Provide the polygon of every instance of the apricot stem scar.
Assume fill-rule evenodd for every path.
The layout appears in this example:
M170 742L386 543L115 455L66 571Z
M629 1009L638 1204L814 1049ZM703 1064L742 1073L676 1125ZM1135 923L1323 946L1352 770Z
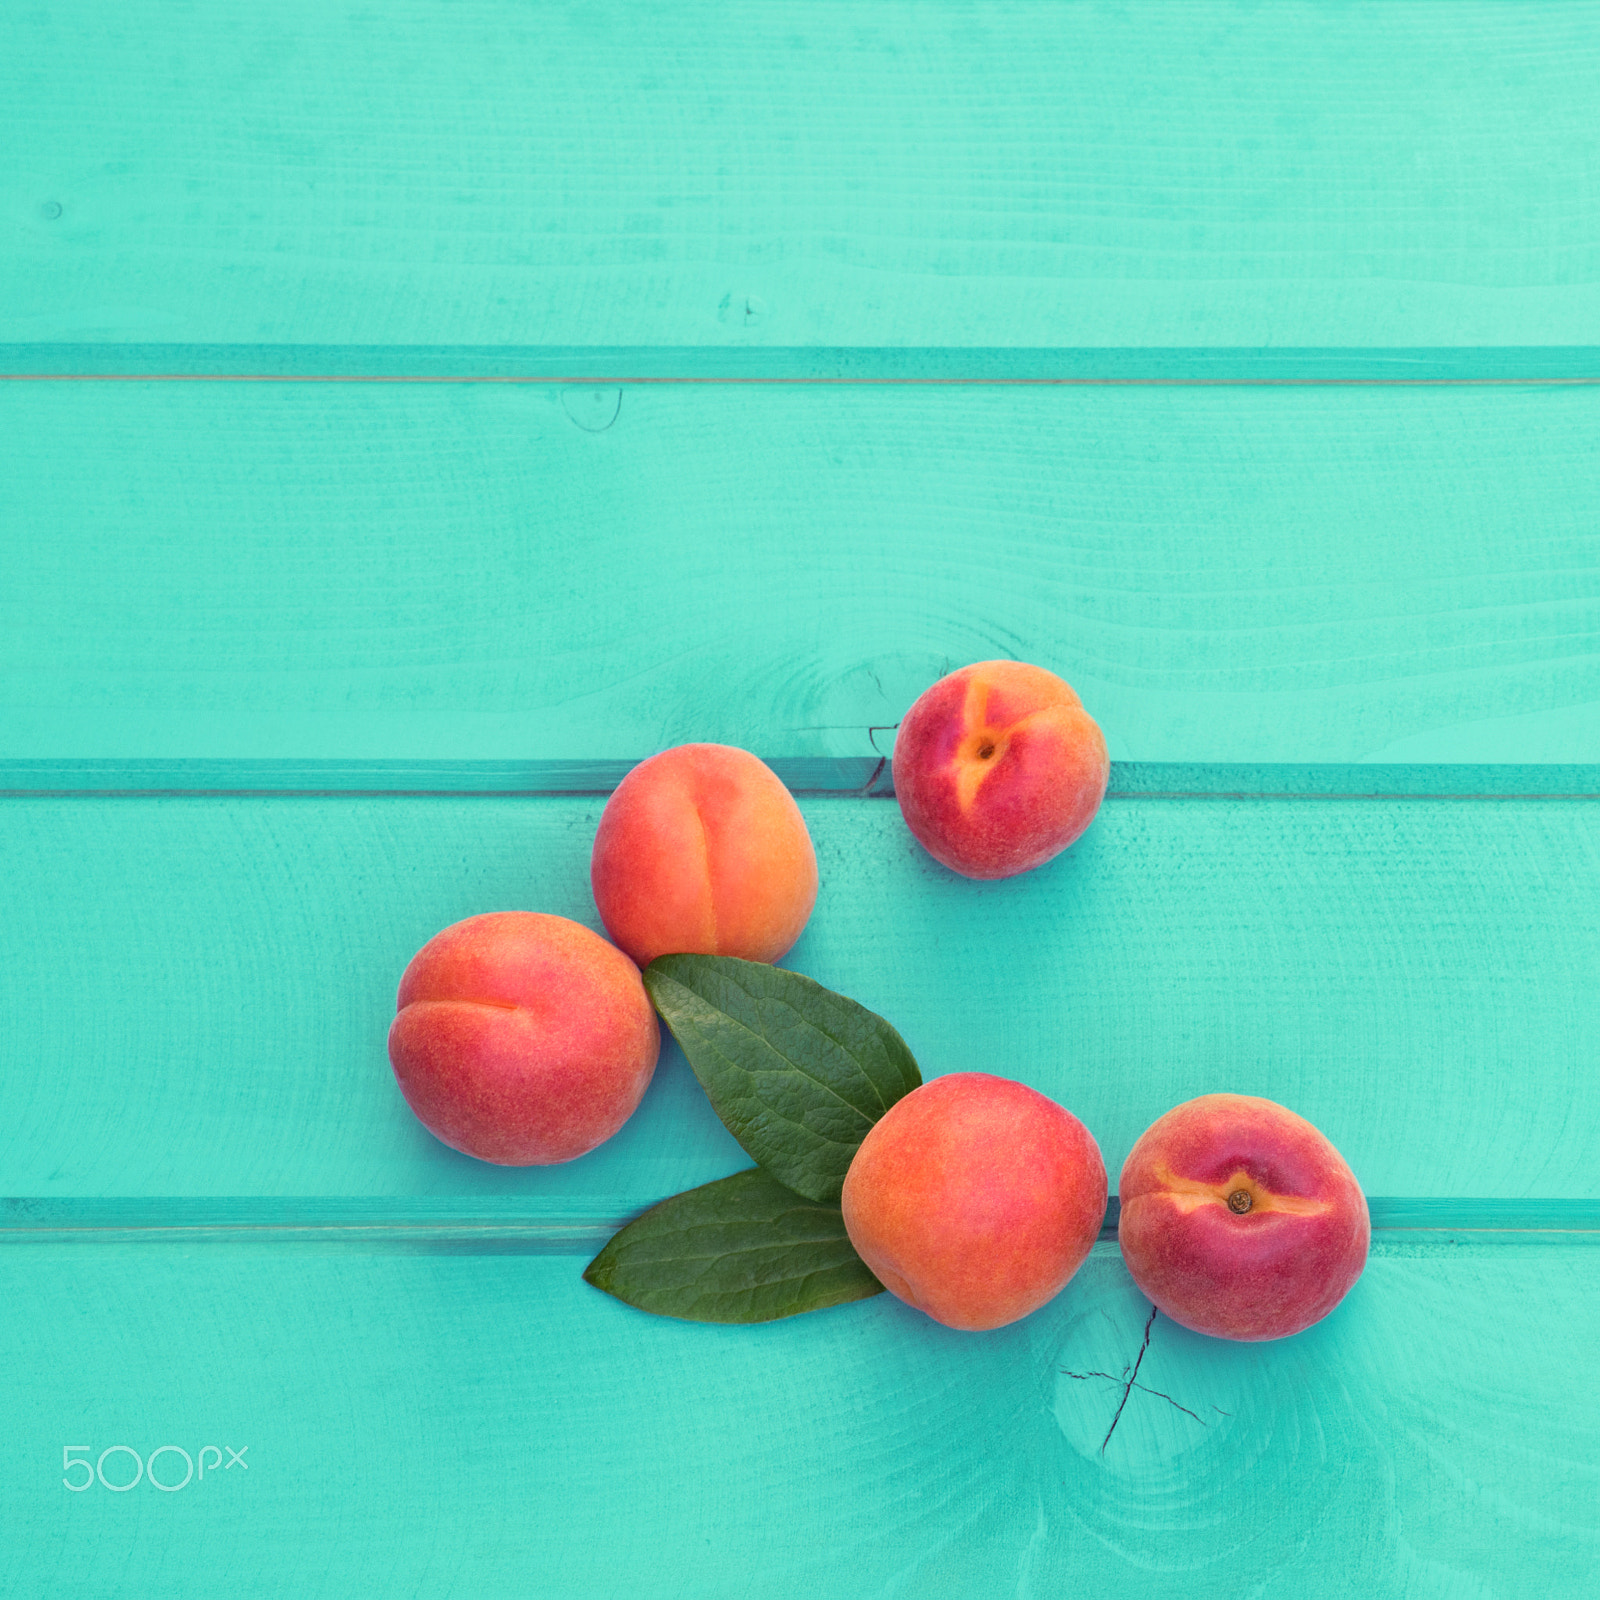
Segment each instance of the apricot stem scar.
M1230 1193L1227 1198L1228 1207L1234 1213L1242 1215L1247 1213L1252 1209L1253 1198L1249 1191L1244 1189L1239 1189Z

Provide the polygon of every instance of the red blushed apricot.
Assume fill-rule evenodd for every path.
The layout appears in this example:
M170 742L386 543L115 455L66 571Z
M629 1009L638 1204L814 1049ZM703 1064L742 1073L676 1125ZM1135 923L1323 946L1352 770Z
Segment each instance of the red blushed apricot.
M578 922L547 914L513 911L474 916L441 931L414 956L400 982L397 1014L389 1033L389 1055L400 1089L417 1117L443 1142L478 1159L505 1165L545 1165L573 1160L613 1135L637 1107L652 1076L659 1053L659 1027L637 966L623 953Z
M1363 1271L1371 1238L1368 1207L1355 1177L1335 1147L1310 1122L1268 1099L1213 1093L1179 1105L1152 1124L1136 1143L1121 1172L1119 1238L1126 1265L1140 1288L1165 1315L1197 1332L1238 1340L1269 1340L1297 1333L1330 1313Z
M1107 1204L1107 1175L1097 1144L1081 1122L1052 1100L1023 1084L984 1073L957 1073L929 1081L895 1103L869 1131L847 1170L841 1201L846 1230L855 1249L886 1289L940 1323L962 1330L992 1329L1025 1317L1058 1294L1086 1257L1104 1220Z
M902 721L895 741L893 767L895 791L910 831L941 864L972 878L999 879L1037 867L1061 852L1081 835L1099 809L1109 778L1109 757L1101 731L1064 680L1041 668L1013 661L988 661L963 668L938 681L917 700Z
M593 848L590 877L599 914L611 938L642 967L666 952L716 954L766 962L776 961L794 945L809 918L819 888L816 859L805 823L791 795L773 771L748 751L718 744L690 744L672 748L640 763L627 774L604 808Z

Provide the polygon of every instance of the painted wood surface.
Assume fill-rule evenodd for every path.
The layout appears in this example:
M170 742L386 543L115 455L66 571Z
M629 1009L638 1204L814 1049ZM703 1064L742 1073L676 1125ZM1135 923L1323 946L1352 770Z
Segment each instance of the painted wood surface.
M0 1565L0 1592L719 1596L1514 1596L1600 1593L1600 1100L1593 1077L1600 866L1600 392L1600 354L1595 0L1251 4L552 5L284 0L262 7L60 0L0 14L0 376L250 374L266 382L0 382ZM1062 1297L1012 1329L954 1335L888 1298L755 1329L690 1327L630 1312L578 1277L609 1231L645 1203L747 1164L670 1045L643 1109L611 1144L567 1168L509 1172L445 1151L404 1110L382 1048L399 970L423 938L472 911L523 905L594 921L586 858L603 795L637 756L695 737L754 747L805 792L824 893L791 963L885 1013L933 1074L977 1066L1029 1080L1085 1117L1114 1171L1142 1126L1181 1098L1224 1086L1283 1099L1336 1139L1373 1199L1374 1259L1329 1321L1276 1345L1229 1346L1150 1318L1107 1234ZM996 654L1042 660L1077 685L1118 757L1111 799L1068 857L1012 884L969 884L921 855L891 801L893 722L941 670ZM102 1460L92 1491L64 1487L62 1448ZM1386 387L1203 387L1351 379Z
M465 346L1342 348L1600 345L1600 221L1588 203L1600 150L1592 87L1600 56L1600 10L1584 0L1393 0L1352 5L957 3L712 5L459 3L280 0L265 7L59 0L0 16L0 94L7 159L0 183L0 340L32 341Z
M0 383L0 755L12 757L630 760L685 739L721 739L772 757L880 757L913 697L951 666L1011 654L1063 673L1105 728L1115 758L1190 762L1594 762L1600 759L1600 388L1065 389L644 387L559 391L542 387Z
M1109 800L1089 832L1056 863L1015 880L976 884L935 865L908 834L893 800L805 800L823 879L817 912L787 962L888 1017L930 1075L976 1069L1022 1079L1069 1106L1098 1137L1113 1175L1142 1128L1178 1101L1216 1090L1263 1094L1306 1114L1337 1143L1373 1196L1600 1200L1594 1157L1600 1132L1592 1043L1600 1024L1593 960L1600 937L1600 804L1593 800L1125 798ZM587 872L599 798L544 799L10 800L0 804L7 909L0 930L9 1022L0 1043L0 1193L61 1199L170 1196L517 1198L530 1214L618 1216L747 1164L672 1047L640 1111L611 1142L567 1167L507 1170L445 1149L413 1119L392 1083L384 1043L400 972L437 929L479 911L522 907L597 924Z
M0 1465L9 1594L92 1593L615 1597L988 1596L1092 1592L1153 1599L1222 1587L1235 1596L1589 1596L1600 1576L1600 1444L1591 1397L1600 1383L1600 1253L1592 1236L1380 1235L1366 1274L1330 1319L1294 1339L1253 1346L1204 1339L1158 1317L1114 1431L1110 1430L1149 1315L1112 1246L1101 1245L1061 1297L1026 1321L984 1336L947 1331L888 1297L761 1327L735 1330L676 1323L634 1312L581 1282L581 1256L412 1252L385 1247L28 1245L0 1251L0 1423L9 1442ZM207 1475L178 1490L64 1487L63 1446L120 1486L164 1444L198 1457L208 1443ZM185 1459L171 1450L154 1463L161 1483L181 1483Z

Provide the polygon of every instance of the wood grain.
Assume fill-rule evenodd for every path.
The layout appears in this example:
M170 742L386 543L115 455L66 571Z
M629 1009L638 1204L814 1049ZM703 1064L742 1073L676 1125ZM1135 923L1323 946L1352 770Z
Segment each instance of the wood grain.
M56 0L0 11L0 379L0 437L0 1593L675 1597L907 1596L1582 1597L1600 1592L1600 1094L1593 1069L1600 911L1600 236L1597 0L1134 1L638 3ZM602 793L634 758L701 737L753 747L805 788L824 891L792 964L888 1015L932 1074L977 1067L1029 1080L1086 1119L1114 1171L1154 1115L1209 1088L1271 1094L1325 1128L1373 1195L1374 1258L1326 1323L1278 1345L1226 1346L1151 1317L1107 1239L1056 1303L995 1335L955 1335L887 1297L754 1329L692 1327L632 1312L579 1279L606 1233L648 1202L747 1165L673 1047L623 1133L570 1167L510 1172L444 1150L404 1109L383 1052L398 974L421 940L461 915L520 904L594 921L585 872ZM1119 758L1112 800L1068 857L1015 883L973 885L934 866L903 830L882 761L910 699L949 666L997 654L1041 660L1077 685ZM63 1488L63 1446L246 1450L182 1492ZM972 388L981 384L1483 379L1485 388Z
M977 884L940 869L909 836L893 801L806 800L823 882L818 908L789 963L890 1019L929 1075L976 1068L1026 1080L1069 1106L1094 1132L1114 1173L1142 1128L1176 1102L1217 1089L1264 1094L1300 1111L1330 1135L1373 1195L1594 1200L1600 1117L1590 1046L1600 1020L1592 967L1600 921L1600 809L1593 800L1241 800L1201 798L1108 803L1085 837L1054 864L1014 880ZM494 1168L444 1149L409 1115L394 1086L383 1047L399 975L413 951L442 926L480 911L522 906L596 923L586 875L599 799L8 800L0 808L0 853L9 864L0 945L7 1027L0 1041L0 1193L22 1196L505 1197L612 1218L748 1164L671 1047L639 1112L609 1144L567 1167Z
M1036 390L629 388L603 431L589 431L582 394L485 387L0 384L0 757L630 761L672 743L709 737L777 757L878 758L910 701L947 668L1000 655L1040 661L1076 685L1119 759L1196 762L1595 762L1600 756L1599 389Z
M786 6L462 3L281 0L269 8L59 0L47 8L9 7L0 23L0 106L4 106L0 340L479 346L1422 347L1600 345L1600 220L1588 202L1600 149L1593 102L1599 15L1593 3L1462 0L1444 27L1431 0L1343 5L948 3Z
M947 1331L888 1296L763 1327L726 1329L652 1319L582 1284L582 1258L439 1255L222 1244L192 1249L60 1245L0 1253L0 1421L9 1442L0 1469L15 1592L257 1593L605 1597L841 1595L1042 1596L1080 1590L1154 1599L1224 1583L1237 1596L1586 1595L1600 1566L1600 1447L1590 1395L1600 1380L1600 1254L1593 1237L1378 1247L1360 1283L1328 1320L1294 1339L1258 1346L1207 1340L1159 1319L1114 1433L1105 1437L1148 1313L1112 1247L1100 1246L1060 1298L1021 1324L980 1336ZM242 1463L173 1493L64 1489L62 1445L128 1446L144 1456L165 1444L245 1447ZM110 1481L133 1477L125 1454L104 1463ZM184 1463L167 1454L157 1470L174 1484Z

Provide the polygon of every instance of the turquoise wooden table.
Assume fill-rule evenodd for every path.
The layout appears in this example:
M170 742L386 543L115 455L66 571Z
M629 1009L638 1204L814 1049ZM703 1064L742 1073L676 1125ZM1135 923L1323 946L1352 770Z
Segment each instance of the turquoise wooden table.
M1600 10L1592 0L794 5L275 0L260 6L49 0L0 12L0 995L0 1593L540 1597L1591 1596L1600 1592ZM1367 1273L1325 1323L1276 1344L1214 1342L1149 1314L1108 1231L1058 1300L997 1333L952 1333L888 1296L748 1329L653 1319L585 1285L581 1268L622 1220L666 1195L746 1166L674 1045L624 1131L568 1167L496 1169L438 1145L399 1099L383 1044L404 962L439 927L485 909L546 909L595 925L587 855L606 792L644 754L701 738L754 749L795 788L817 847L823 889L790 964L893 1020L929 1075L977 1068L1027 1080L1085 1120L1115 1174L1141 1128L1181 1099L1224 1088L1286 1102L1334 1139L1369 1194L1375 1229ZM933 864L893 803L892 725L942 671L1000 655L1061 672L1105 729L1115 766L1101 816L1067 855L1022 879L976 884Z

